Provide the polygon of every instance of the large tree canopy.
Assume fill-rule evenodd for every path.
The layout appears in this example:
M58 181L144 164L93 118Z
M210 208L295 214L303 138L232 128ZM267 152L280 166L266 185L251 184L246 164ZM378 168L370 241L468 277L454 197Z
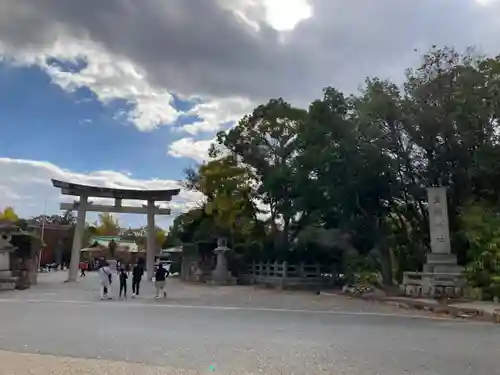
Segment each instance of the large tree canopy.
M197 241L221 230L237 236L242 243L247 236L258 240L268 259L300 253L309 260L316 253L354 253L373 264L382 274L385 283L389 284L405 270L419 270L429 246L426 187L444 186L448 188L450 224L453 248L462 263L472 262L469 237L463 233L467 222L461 219L461 210L479 201L495 212L499 212L500 152L499 136L500 94L500 57L479 57L468 51L462 54L450 48L434 48L424 55L420 66L407 72L406 81L401 85L371 77L356 95L347 96L332 87L326 87L321 98L312 102L307 110L296 108L282 99L274 99L258 107L227 132L219 132L211 160L188 174L188 186L205 194L206 204L177 218L168 236L170 242ZM268 209L267 216L258 215L258 202ZM261 227L260 237L255 233Z

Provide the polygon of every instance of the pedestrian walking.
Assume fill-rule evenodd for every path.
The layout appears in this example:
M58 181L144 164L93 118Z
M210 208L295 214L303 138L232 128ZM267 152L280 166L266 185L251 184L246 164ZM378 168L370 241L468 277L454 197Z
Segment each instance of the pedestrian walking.
M137 263L134 267L132 271L132 290L133 294L132 297L138 296L139 295L140 285L144 272L144 270L141 264Z
M80 277L85 277L86 275L85 273L87 264L86 263L85 261L81 261L79 266L80 268L81 274L80 272Z
M156 298L160 298L160 295L163 294L163 297L166 298L167 294L165 289L166 285L166 280L169 275L169 271L164 268L163 265L159 264L155 273L155 278Z
M111 289L112 277L112 273L107 262L102 262L101 266L99 270L99 274L101 283L101 290L100 292L101 300L108 299L113 299L109 296Z
M124 299L125 298L127 298L127 282L128 276L124 268L122 267L120 270L119 278L120 282L119 297L121 298L123 294Z

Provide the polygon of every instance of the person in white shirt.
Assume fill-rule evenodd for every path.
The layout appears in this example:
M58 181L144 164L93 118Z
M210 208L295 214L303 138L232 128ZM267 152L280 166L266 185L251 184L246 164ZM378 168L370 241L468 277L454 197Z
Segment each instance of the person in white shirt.
M100 292L101 300L106 299L104 298L111 299L109 295L112 281L112 272L107 262L106 262L104 263L103 263L99 270L99 274L101 283L101 288Z

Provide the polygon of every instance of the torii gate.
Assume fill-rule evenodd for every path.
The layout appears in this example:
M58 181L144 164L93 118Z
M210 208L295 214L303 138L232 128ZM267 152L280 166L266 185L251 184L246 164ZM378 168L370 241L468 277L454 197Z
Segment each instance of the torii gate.
M171 215L171 210L167 208L160 208L154 205L156 201L171 201L173 196L178 195L181 189L159 190L138 190L106 188L76 184L52 179L53 186L60 189L63 195L67 195L78 196L80 200L73 203L60 203L60 210L68 210L77 211L77 221L73 241L71 257L68 277L68 281L76 281L78 276L78 269L80 261L80 253L82 246L82 239L85 226L86 212L128 213L133 214L147 214L147 235L146 258L146 266L149 280L152 276L152 271L154 267L155 239L155 215ZM88 201L88 197L103 198L110 198L115 200L114 205L98 205ZM122 199L147 201L147 204L142 207L122 206Z

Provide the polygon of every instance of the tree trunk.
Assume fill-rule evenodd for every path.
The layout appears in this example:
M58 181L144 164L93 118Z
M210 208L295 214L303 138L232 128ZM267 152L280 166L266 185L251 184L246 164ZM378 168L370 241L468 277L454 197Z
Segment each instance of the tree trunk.
M376 222L377 232L379 237L377 242L377 246L379 251L380 257L380 265L382 277L382 282L384 287L391 287L394 285L393 276L393 260L391 255L391 251L387 241L390 231L381 219L378 219Z
M385 287L392 287L394 284L393 278L393 274L392 259L389 247L383 244L379 247L380 257L380 261L382 278L382 282Z

